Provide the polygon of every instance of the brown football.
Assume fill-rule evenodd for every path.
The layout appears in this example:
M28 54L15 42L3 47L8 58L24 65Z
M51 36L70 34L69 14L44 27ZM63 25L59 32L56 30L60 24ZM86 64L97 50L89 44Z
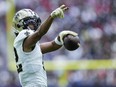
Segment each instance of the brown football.
M80 44L80 41L78 36L66 35L68 36L65 36L63 40L64 40L64 46L67 50L72 51L77 50L75 49L79 48Z

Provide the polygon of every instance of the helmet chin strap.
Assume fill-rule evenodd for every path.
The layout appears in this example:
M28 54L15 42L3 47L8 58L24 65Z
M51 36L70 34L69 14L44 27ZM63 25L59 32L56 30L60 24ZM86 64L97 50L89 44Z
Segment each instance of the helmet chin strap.
M33 30L28 26L27 29L29 30Z
M28 25L27 28L29 30L36 31L33 29L31 29Z
M28 30L32 30L34 32L38 29L31 29L28 25L27 28Z

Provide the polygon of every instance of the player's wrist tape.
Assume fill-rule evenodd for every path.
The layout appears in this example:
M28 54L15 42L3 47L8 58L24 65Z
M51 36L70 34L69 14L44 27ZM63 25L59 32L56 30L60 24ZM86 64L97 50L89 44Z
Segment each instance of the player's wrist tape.
M58 42L58 37L56 37L54 41L55 41L55 43L59 45L63 45L59 40Z

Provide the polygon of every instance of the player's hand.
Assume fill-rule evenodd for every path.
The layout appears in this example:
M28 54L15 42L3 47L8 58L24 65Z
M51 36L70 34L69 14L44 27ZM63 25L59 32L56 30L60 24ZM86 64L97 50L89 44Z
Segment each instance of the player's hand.
M73 31L65 30L59 33L59 34L55 39L56 44L61 45L63 45L64 41L63 43L63 40L65 36L70 34L71 35L75 36L79 35L75 32Z
M64 12L69 8L65 5L61 5L60 7L56 9L51 13L51 17L54 18L59 17L60 18L64 18Z

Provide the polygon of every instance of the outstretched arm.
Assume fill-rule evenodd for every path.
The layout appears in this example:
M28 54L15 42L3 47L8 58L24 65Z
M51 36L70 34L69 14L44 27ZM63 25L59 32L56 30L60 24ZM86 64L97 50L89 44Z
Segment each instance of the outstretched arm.
M54 41L43 43L40 45L41 49L43 54L46 53L54 51L60 48L61 48L64 43L64 42L63 38L67 35L69 34L75 36L79 35L75 32L67 30L64 31L61 31L57 37L56 37Z
M31 35L27 37L29 38L26 38L26 39L23 46L24 46L24 51L28 51L27 52L32 50L32 46L33 48L39 39L40 40L42 36L46 34L49 29L49 28L51 25L54 19L58 17L61 18L65 17L64 16L64 10L65 12L68 8L64 5L61 6L52 12L48 18L47 18L45 22L43 22L41 26L40 25L39 29L35 30L37 31L35 32Z
M46 53L51 52L57 50L63 46L61 45L59 45L54 42L56 41L50 41L52 42L47 42L40 44L41 50L43 54Z

